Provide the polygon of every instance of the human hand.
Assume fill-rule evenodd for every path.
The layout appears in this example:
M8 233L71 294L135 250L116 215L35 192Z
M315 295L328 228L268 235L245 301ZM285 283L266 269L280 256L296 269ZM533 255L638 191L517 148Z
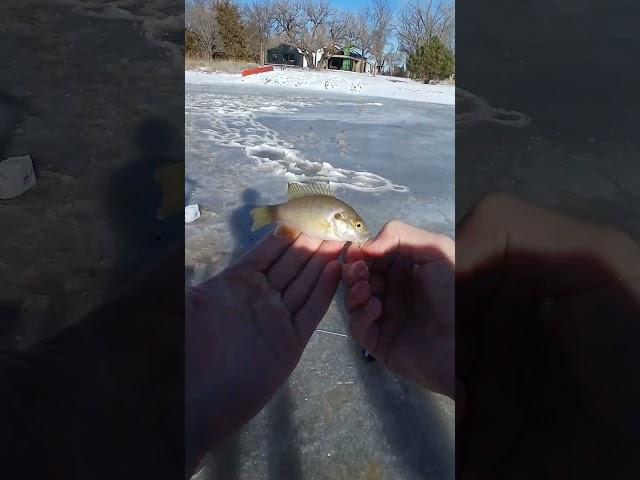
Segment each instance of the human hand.
M342 267L336 259L344 246L343 242L323 242L301 234L295 239L269 236L228 269L186 293L187 316L186 323L187 367L186 365L188 461L192 466L210 446L249 420L266 404L295 368L310 337L327 310L338 286Z
M459 225L457 233L456 295L457 343L456 373L462 387L457 392L456 470L462 478L636 478L628 473L638 468L640 387L632 378L640 360L637 346L640 339L639 305L640 293L640 246L626 235L608 228L584 223L544 210L504 194L489 194L476 203Z
M353 338L391 371L416 381L431 390L454 398L455 344L454 290L455 245L452 239L416 228L396 220L387 223L375 239L361 248L352 246L347 250L342 280L346 288L345 304L350 316L350 328Z

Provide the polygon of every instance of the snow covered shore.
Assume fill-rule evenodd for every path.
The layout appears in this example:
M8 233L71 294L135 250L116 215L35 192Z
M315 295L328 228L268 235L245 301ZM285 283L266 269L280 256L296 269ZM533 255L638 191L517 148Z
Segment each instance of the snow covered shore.
M239 74L234 74L189 70L185 71L185 82L196 84L219 84L223 83L244 84L258 87L265 86L281 88L288 90L296 89L316 91L323 91L372 97L390 98L411 101L451 105L455 105L455 85L429 85L404 78L331 70L319 70L285 69L243 77Z

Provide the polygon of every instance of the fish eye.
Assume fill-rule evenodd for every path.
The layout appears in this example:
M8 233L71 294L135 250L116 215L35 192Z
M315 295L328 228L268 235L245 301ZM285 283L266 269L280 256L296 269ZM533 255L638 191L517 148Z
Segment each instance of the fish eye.
M356 225L357 228L361 228L362 227L362 223L361 222L357 222Z

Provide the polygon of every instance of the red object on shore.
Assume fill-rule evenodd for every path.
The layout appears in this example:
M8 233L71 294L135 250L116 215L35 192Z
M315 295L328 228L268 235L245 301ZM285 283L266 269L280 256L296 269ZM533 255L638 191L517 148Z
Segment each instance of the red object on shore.
M243 77L249 75L261 73L270 71L274 71L272 66L262 66L264 67L260 67L242 70L242 73L241 71Z

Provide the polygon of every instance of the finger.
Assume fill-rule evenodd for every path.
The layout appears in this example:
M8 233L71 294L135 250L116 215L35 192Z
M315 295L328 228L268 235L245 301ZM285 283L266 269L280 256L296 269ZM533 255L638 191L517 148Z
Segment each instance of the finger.
M350 322L349 326L352 337L364 348L371 353L375 355L379 338L380 332L379 326L375 322L382 313L382 305L380 300L374 297L370 297L366 304L359 308L353 310L350 314Z
M370 285L368 281L359 281L352 286L346 293L345 306L348 312L350 312L355 309L364 306L368 301L371 295Z
M260 271L264 271L268 269L287 249L294 242L295 238L287 237L280 238L272 235L268 235L259 242L251 249L242 256L235 264L246 266L253 270Z
M303 345L306 345L313 332L326 313L337 289L340 280L341 272L341 263L335 260L329 262L324 268L313 291L303 306L296 314L293 321L294 328L298 333Z
M351 263L365 258L364 252L363 252L362 248L354 244L350 244L347 248L345 252L344 259L345 263Z
M324 241L303 269L298 275L285 289L282 297L286 308L293 313L300 309L311 293L316 285L321 273L324 268L331 260L335 260L340 254L345 242L329 241Z
M476 202L457 228L457 238L462 256L456 266L456 277L461 279L481 270L498 270L509 274L524 275L536 281L542 290L548 294L574 291L592 287L603 281L609 276L619 281L636 276L637 266L640 262L640 247L624 234L604 227L584 223L556 213L547 211L509 195L500 193L492 193L486 195ZM603 269L610 271L610 275L602 275Z
M269 269L267 273L267 278L275 290L280 291L284 289L298 274L322 244L322 240L314 239L302 233L291 245L273 264Z
M364 280L368 280L369 276L369 270L366 264L363 260L359 260L353 263L348 263L344 265L343 269L342 280L346 287L350 287L359 281Z
M386 224L375 239L362 247L365 256L382 257L394 253L411 257L415 263L422 264L444 258L449 258L453 261L455 254L455 245L452 239L447 236L431 233L396 220L392 220Z

